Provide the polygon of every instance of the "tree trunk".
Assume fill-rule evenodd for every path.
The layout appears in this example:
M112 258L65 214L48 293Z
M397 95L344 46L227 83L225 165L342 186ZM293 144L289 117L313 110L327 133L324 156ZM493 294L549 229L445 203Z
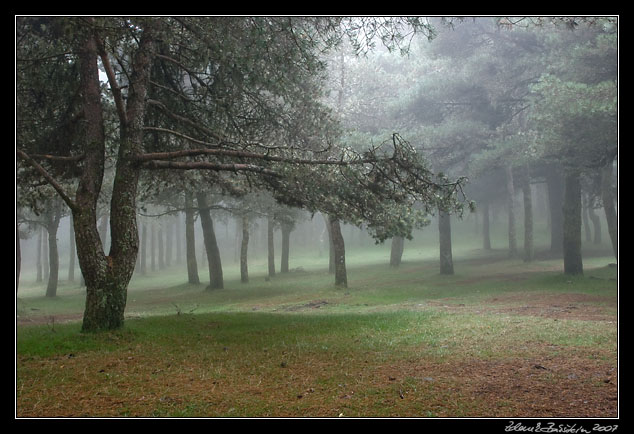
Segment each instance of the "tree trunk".
M612 190L612 167L613 163L611 159L610 161L602 170L601 182L602 200L607 222L608 230L612 245L615 258L618 262L618 219L616 210L614 204L614 196Z
M185 192L185 224L186 258L188 274L188 283L193 284L199 284L200 282L198 271L195 247L195 234L194 217L193 198L191 192Z
M72 219L72 214L69 219L70 226L69 229L69 260L68 277L68 281L74 282L75 268L76 247L75 246L75 238Z
M490 205L488 201L484 201L482 210L483 212L483 248L486 250L491 250L490 227Z
M560 254L563 248L563 214L562 210L564 187L563 179L560 173L555 167L546 175L546 179L548 190L548 199L550 215L551 241L551 253Z
M579 172L573 169L566 170L565 179L563 213L563 243L564 265L564 273L573 275L578 274L583 274L583 270L581 250L581 199L580 176Z
M156 229L155 231L156 226L156 222L152 221L150 225L150 263L151 271L156 271Z
M290 240L290 235L293 229L293 224L283 223L281 224L282 239L281 266L280 271L282 273L289 273L289 262Z
M331 225L329 217L325 214L321 214L324 218L326 230L328 235L329 255L329 273L335 274L335 249L332 236L331 229Z
M599 216L595 212L594 208L590 205L588 208L588 214L593 226L594 233L593 242L595 244L601 244L602 240L601 231L601 225Z
M345 243L342 234L339 220L329 217L330 230L334 251L335 275L335 286L342 287L347 287L347 272L345 262Z
M589 224L589 211L590 207L589 198L590 197L582 195L582 220L585 236L585 241L589 243L593 240L592 239L591 230Z
M402 236L396 236L392 238L390 257L390 266L395 268L400 266L403 252L404 250L404 240Z
M85 124L83 171L79 181L73 213L79 263L86 283L86 305L81 331L92 331L116 329L123 326L128 284L132 276L138 252L138 232L136 216L136 198L139 174L134 157L141 152L143 140L143 124L151 60L149 55L153 41L152 29L150 24L144 30L131 66L125 121L121 123L120 138L110 209L110 223L111 243L110 254L106 256L96 227L96 206L103 178L105 151L104 121L101 101L97 47L93 32L87 32L79 51L78 59L80 74L80 83Z
M274 246L274 216L268 216L267 221L267 236L268 268L268 273L269 277L275 276Z
M532 262L534 257L533 232L533 217L532 196L528 166L526 168L525 175L522 181L523 200L524 208L524 262Z
M439 239L440 261L440 274L449 275L453 275L454 273L452 254L451 231L450 214L441 210L438 217L439 227Z
M508 220L508 230L509 252L509 257L513 258L518 256L515 217L515 208L514 203L515 191L512 167L509 165L505 167L506 176L507 198Z
M55 204L49 211L47 225L48 232L49 258L49 274L46 292L46 297L55 297L57 289L59 272L59 256L57 240L57 233L61 216L60 204Z
M217 289L222 289L224 286L221 259L213 224L206 198L204 193L197 193L197 198L205 248L207 255L209 269L210 283L207 288L208 290Z
M43 274L42 271L43 267L42 262L42 254L43 232L43 228L39 226L38 233L37 243L36 270L36 282L42 282L43 278Z
M163 225L160 221L158 224L157 240L158 242L158 266L159 270L165 269L165 260L164 262L165 255L164 242Z
M141 224L142 228L141 233L140 258L139 265L139 271L142 275L146 275L147 271L147 225L145 222Z
M248 283L248 255L247 255L249 239L249 220L247 216L242 216L242 237L240 251L240 263L241 283Z

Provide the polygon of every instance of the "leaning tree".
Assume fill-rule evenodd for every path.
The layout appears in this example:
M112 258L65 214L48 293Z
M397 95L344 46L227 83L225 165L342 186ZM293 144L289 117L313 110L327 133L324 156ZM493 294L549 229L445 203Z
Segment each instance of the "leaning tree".
M145 171L166 169L206 171L229 182L237 180L248 189L268 188L279 202L324 211L334 218L368 222L378 239L409 232L416 221L410 206L415 199L436 208L439 201L453 201L464 183L436 177L428 168L423 157L396 134L382 145L358 152L337 143L336 126L318 98L324 69L318 53L330 48L346 33L356 36L373 33L387 41L403 41L405 24L414 31L429 29L423 21L408 19L355 20L339 18L237 17L140 17L17 17L16 22L16 79L18 92L16 118L26 133L17 135L18 173L40 177L53 187L72 212L79 263L86 283L86 301L82 331L116 329L123 326L128 284L134 269L138 251L137 202L139 184ZM106 253L97 229L97 202L104 183L105 169L111 164L114 172L110 208L110 250ZM55 148L48 147L48 136L59 130ZM34 94L22 100L31 85L33 93L43 92L43 100ZM100 69L106 73L107 86L100 79Z

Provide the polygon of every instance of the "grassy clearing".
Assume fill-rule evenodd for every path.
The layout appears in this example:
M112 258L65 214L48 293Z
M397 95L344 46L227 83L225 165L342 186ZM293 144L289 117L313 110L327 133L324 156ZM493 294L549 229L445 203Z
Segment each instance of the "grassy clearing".
M397 270L385 265L385 256L363 257L352 252L348 259L350 288L334 289L331 276L320 267L311 267L266 281L254 263L251 282L246 286L229 273L224 291L204 291L204 285L182 285L183 273L135 279L130 289L126 325L122 331L82 335L78 321L63 323L62 319L83 312L83 291L75 286L62 287L56 299L25 295L18 300L17 361L17 416L22 417L55 416L180 417L616 417L617 353L617 268L607 266L609 256L585 260L586 275L572 278L562 275L559 260L543 259L530 264L478 251L457 259L456 276L439 276L435 261L417 259L414 251Z

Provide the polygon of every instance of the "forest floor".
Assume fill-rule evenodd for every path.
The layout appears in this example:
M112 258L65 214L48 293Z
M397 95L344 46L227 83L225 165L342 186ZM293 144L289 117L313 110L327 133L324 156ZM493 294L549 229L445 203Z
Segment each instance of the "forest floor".
M90 334L79 333L80 310L75 312L62 300L49 312L44 307L49 301L28 297L18 301L16 361L16 416L20 418L59 417L312 417L485 418L618 418L618 272L605 256L588 262L583 276L563 276L558 262L546 258L529 264L499 257L477 257L460 263L455 276L440 276L431 262L407 261L397 270L378 265L349 267L349 289L334 289L331 275L322 271L299 271L268 280L256 278L247 286L229 282L225 290L203 291L204 286L178 285L151 289L138 287L130 290L126 326L117 332ZM82 298L76 290L57 298Z

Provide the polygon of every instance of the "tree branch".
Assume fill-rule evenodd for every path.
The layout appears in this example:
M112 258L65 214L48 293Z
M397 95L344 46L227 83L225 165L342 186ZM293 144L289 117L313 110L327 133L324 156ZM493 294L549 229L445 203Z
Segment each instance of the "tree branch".
M53 187L60 196L73 212L78 211L78 207L66 193L64 190L44 168L36 162L29 156L20 149L16 149L17 155L34 168L40 175L46 179L49 184Z
M230 164L203 162L179 162L169 161L151 160L143 163L141 167L147 169L169 169L190 170L203 169L217 171L248 172L253 172L275 177L283 177L280 174L272 170L251 164Z
M123 125L127 125L127 116L125 107L121 93L121 89L118 85L114 71L110 63L108 55L106 51L102 40L95 34L95 39L97 47L97 50L102 61L111 89L120 121Z

